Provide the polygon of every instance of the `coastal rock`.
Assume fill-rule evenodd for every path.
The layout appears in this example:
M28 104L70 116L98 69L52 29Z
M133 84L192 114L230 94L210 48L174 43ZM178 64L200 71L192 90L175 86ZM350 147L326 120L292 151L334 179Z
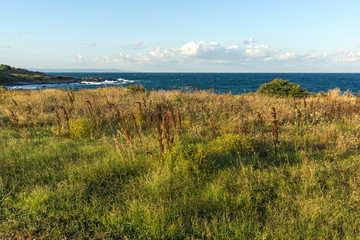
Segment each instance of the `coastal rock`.
M102 82L106 80L104 78L100 78L88 77L84 77L80 79L82 80L80 81L86 81L91 82L89 81L96 82Z

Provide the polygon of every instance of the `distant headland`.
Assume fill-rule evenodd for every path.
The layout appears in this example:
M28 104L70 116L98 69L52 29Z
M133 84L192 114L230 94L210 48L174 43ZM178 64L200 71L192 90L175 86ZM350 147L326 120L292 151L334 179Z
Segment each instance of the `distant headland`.
M129 72L124 70L115 69L103 68L105 69L97 68L86 68L88 69L80 68L45 68L43 69L31 68L28 70L34 71L38 71L48 73L120 73Z
M104 78L76 78L68 76L59 76L49 75L39 71L30 71L25 69L12 67L8 65L0 64L0 85L18 85L25 84L44 84L48 83L52 84L61 83L65 83L80 82L85 80L89 81L104 81Z

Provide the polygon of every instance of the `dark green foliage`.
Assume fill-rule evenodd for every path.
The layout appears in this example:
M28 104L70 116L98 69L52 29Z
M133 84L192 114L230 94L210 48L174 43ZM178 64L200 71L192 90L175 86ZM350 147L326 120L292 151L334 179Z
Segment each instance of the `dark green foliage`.
M288 80L284 80L280 78L277 78L272 81L268 83L262 84L258 90L256 91L261 94L270 96L287 97L304 97L308 95L308 92L303 88L299 85L297 85L293 83Z
M54 76L54 78L61 80L70 80L74 78L67 76L66 76Z
M9 75L3 72L0 72L0 81L4 81L8 79L9 77Z
M0 83L8 83L12 81L14 81L14 77L13 77L5 72L1 72L0 70Z
M13 69L12 68L12 67L8 65L1 64L0 66L0 70L5 70L5 71Z
M131 85L127 86L127 90L128 89L130 93L134 94L135 93L142 93L146 91L145 87L143 85L139 84L135 85Z

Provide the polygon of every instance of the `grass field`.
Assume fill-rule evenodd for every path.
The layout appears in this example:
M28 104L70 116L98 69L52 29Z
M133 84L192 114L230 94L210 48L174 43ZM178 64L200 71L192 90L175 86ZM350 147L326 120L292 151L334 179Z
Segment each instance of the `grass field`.
M139 91L122 88L105 88L93 90L70 91L60 90L26 91L0 89L0 238L37 239L355 239L360 236L360 98L349 93L341 94L336 90L303 98L280 98L263 96L255 93L240 95L222 95L204 91L190 93L172 92Z

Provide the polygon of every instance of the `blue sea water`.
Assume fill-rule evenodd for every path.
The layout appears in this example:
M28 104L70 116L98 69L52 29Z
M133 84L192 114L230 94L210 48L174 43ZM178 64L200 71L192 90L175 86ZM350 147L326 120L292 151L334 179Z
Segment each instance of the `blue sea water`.
M276 78L280 78L289 80L304 87L310 92L326 92L331 89L338 88L342 91L350 90L356 94L360 92L360 73L47 73L51 75L58 75L69 76L79 78L88 77L103 78L107 80L103 82L89 82L62 84L46 84L23 86L13 86L13 88L35 89L50 88L71 88L75 89L88 88L95 88L107 86L127 86L131 84L142 84L147 90L163 90L167 91L172 90L196 89L197 85L201 89L209 90L210 89L217 93L225 93L240 94L257 90L261 84L268 82Z

